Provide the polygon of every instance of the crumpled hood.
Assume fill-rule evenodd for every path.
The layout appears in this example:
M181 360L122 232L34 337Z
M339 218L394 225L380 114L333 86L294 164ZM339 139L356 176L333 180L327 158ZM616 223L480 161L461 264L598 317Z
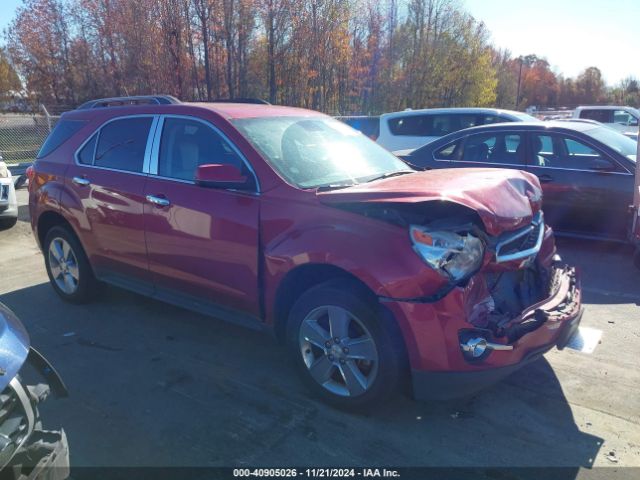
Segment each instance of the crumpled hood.
M29 336L21 322L10 309L0 303L0 370L0 391L4 390L9 383L16 375L26 360L30 346L30 341Z
M318 192L317 197L322 203L329 204L374 203L412 203L436 201L447 201L462 205L475 210L482 220L488 233L494 235L519 228L530 223L534 214L541 208L542 193L538 179L535 175L518 170L470 168L468 169L441 169L413 173L340 189Z

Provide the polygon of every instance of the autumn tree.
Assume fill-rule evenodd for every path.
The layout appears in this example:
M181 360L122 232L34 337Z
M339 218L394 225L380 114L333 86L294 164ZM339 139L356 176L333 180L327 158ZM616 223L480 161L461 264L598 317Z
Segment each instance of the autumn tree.
M609 101L613 98L635 102L637 82L607 92L599 70L592 66L575 79L556 76L546 60L532 55L514 59L508 51L498 51L491 45L486 27L464 10L462 0L244 0L25 0L9 27L6 37L8 63L0 63L0 75L11 76L6 65L12 65L30 95L41 102L70 107L93 97L157 93L169 93L185 100L213 100L218 98L259 97L277 103L308 107L331 113L378 113L400 109L445 106L498 106L507 108L568 103Z
M600 70L596 67L589 67L579 74L575 82L578 103L589 104L599 103L605 100L606 97L605 86Z
M20 91L22 86L19 78L14 68L9 61L4 50L0 48L0 99L6 98L12 92Z

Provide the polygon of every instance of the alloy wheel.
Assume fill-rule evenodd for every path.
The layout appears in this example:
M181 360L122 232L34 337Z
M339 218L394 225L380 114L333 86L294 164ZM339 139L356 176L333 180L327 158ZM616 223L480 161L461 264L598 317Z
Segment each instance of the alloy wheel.
M80 276L77 258L69 243L64 239L60 237L56 237L50 242L48 254L48 258L51 275L59 289L67 295L72 295L78 288Z
M350 397L362 395L372 386L378 372L378 350L372 335L362 322L346 309L336 306L321 306L311 311L302 322L299 331L299 345L303 360L312 378L327 390L339 396Z

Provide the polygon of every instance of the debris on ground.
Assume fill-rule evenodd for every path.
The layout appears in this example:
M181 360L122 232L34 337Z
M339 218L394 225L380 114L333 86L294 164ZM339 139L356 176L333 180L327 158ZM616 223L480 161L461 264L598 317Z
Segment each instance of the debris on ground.
M457 411L450 414L450 417L454 419L463 418L469 418L473 417L473 414L470 412L461 411Z
M614 451L610 451L607 455L606 457L610 462L614 463L618 463L619 459L617 457L615 452Z

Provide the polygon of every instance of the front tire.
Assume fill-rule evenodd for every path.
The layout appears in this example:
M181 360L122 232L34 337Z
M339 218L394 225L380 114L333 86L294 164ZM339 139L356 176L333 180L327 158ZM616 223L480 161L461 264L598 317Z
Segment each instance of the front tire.
M287 327L287 336L289 351L303 380L312 391L324 401L339 408L348 409L364 408L380 403L397 390L401 374L401 355L393 341L394 336L385 325L375 302L375 297L369 295L356 282L335 280L311 288L300 297L291 310Z
M64 300L71 303L85 303L93 298L96 288L96 282L92 271L83 248L74 233L61 226L55 226L48 231L43 246L46 270L51 284L58 295Z

